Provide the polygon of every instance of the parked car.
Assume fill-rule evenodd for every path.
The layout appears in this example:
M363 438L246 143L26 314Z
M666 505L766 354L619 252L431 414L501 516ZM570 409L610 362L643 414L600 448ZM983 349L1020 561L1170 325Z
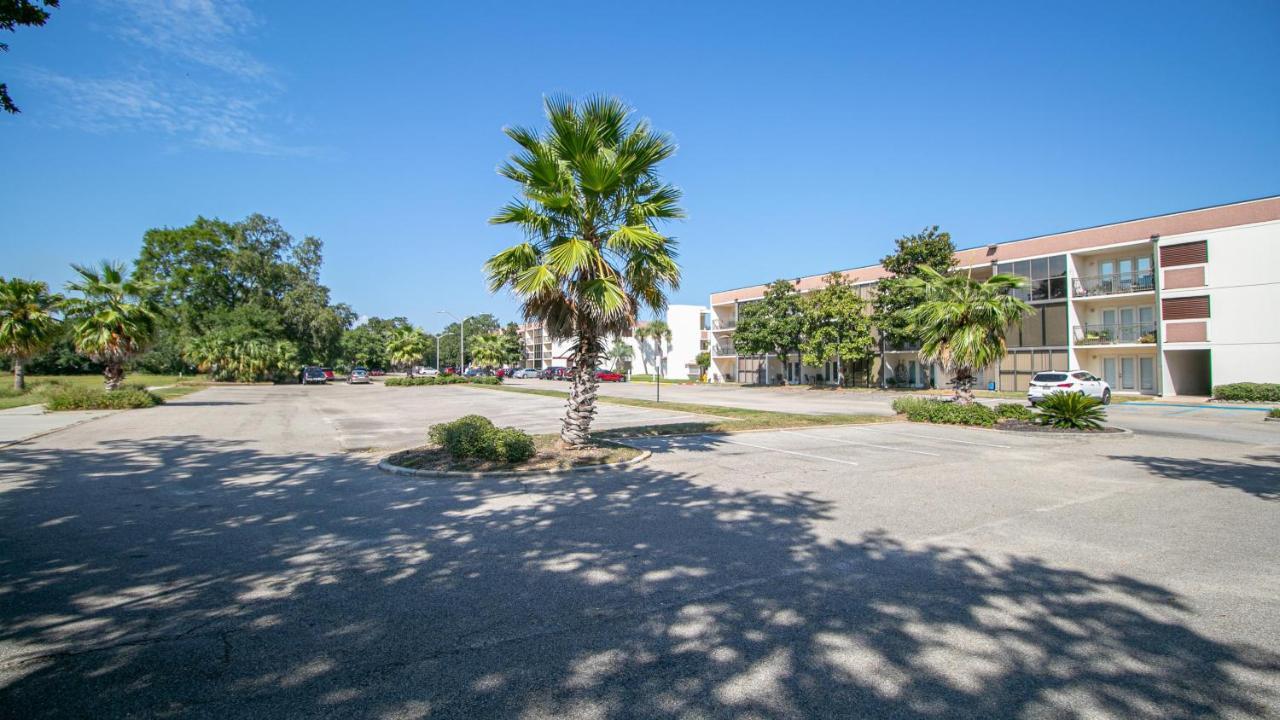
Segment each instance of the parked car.
M568 380L568 368L560 366L555 366L543 369L539 377L545 380Z
M1078 393L1096 398L1105 405L1110 403L1112 392L1107 382L1087 371L1079 370L1072 370L1064 372L1051 371L1038 373L1030 380L1027 398L1032 405L1036 405L1055 392Z
M327 380L332 380L335 376L334 372L332 368L320 368L324 374Z
M348 373L346 381L347 384L367 384L371 382L367 368L359 367L354 368Z
M426 366L419 366L414 369L414 375L419 376L430 377L439 375L439 371L434 368Z
M597 380L601 382L624 382L626 379L625 375L615 372L603 369L597 369L595 375Z
M523 368L513 371L512 376L513 378L522 379L536 379L540 377L540 371L533 368Z
M329 379L321 368L317 367L308 367L304 369L302 376L302 384L325 384Z
M381 369L372 369L368 371L368 375L374 377L378 377L385 376L385 371Z
M494 375L493 371L486 368L478 368L474 367L469 369L468 369L463 373L465 377L485 377Z

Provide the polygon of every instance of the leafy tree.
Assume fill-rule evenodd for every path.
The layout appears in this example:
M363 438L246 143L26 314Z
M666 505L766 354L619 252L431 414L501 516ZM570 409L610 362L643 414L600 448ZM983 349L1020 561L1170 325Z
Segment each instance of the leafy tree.
M391 333L389 337L386 350L388 359L392 364L406 366L408 376L412 378L415 365L422 361L431 343L431 339L426 333L412 326L399 327Z
M895 252L881 259L881 264L892 275L878 282L873 302L875 311L875 326L882 334L886 348L912 346L920 341L910 332L909 312L922 300L920 288L910 280L921 275L921 267L930 267L945 275L950 274L956 265L954 245L948 232L942 232L935 226L925 228L920 232L895 239Z
M67 289L80 294L65 301L66 313L74 343L78 351L103 364L104 382L108 390L118 389L124 379L123 365L129 359L145 351L154 338L163 318L161 307L153 300L155 288L146 281L127 274L123 265L104 261L96 268L77 265L72 266L80 278L67 284Z
M700 379L705 379L709 368L711 364L711 354L707 351L700 351L695 357L695 364L699 367L700 373Z
M637 328L634 335L639 342L652 344L656 373L660 378L663 374L663 360L665 348L670 346L672 335L669 325L663 320L654 320ZM647 354L642 351L642 359L647 358ZM645 366L647 372L648 364L646 359Z
M60 0L40 0L36 2L29 0L1 0L0 5L0 30L15 32L18 26L33 27L43 26L51 14L44 8L57 8ZM0 108L12 115L21 112L11 99L6 83L0 83ZM0 52L8 52L8 43L0 43Z
M51 347L60 335L61 325L56 313L63 298L50 292L46 283L18 278L5 279L0 277L0 352L9 357L12 363L15 389L20 392L25 390L25 364L33 356Z
M617 338L616 337L607 352L607 357L611 360L615 372L624 372L628 367L634 356L634 351L631 345Z
M403 317L384 319L376 317L370 317L363 323L344 332L340 342L341 356L355 365L377 368L387 368L390 364L387 354L387 345L391 335L396 330L410 325L407 319Z
M666 292L679 286L680 272L675 259L675 242L657 231L657 223L681 217L678 189L660 180L658 165L675 154L675 143L666 135L653 131L646 121L633 121L633 110L617 99L593 96L580 103L554 96L544 101L549 127L545 132L511 127L505 132L521 148L499 169L501 174L519 184L522 197L506 205L490 222L517 225L525 232L526 240L495 255L486 264L491 291L509 287L522 302L523 316L541 321L553 337L574 338L572 384L559 441L565 446L585 445L596 408L598 381L594 373L608 336L622 334L634 326L637 311L642 305L660 313L667 303Z
M831 360L836 362L838 384L844 386L846 382L845 368L874 354L874 339L871 328L871 318L867 310L867 304L841 273L833 271L824 278L825 286L803 297L801 303L804 338L801 347L803 362L813 367Z
M798 353L804 342L804 316L800 295L791 281L780 279L768 285L762 299L741 305L738 312L738 320L734 336L735 349L739 354L750 355L777 354L785 364L792 353Z
M955 400L966 405L973 401L973 370L987 367L1004 357L1007 351L1005 336L1007 329L1034 311L1028 303L1009 294L1011 290L1025 286L1026 279L1013 275L997 274L981 283L966 275L944 275L927 266L921 266L919 277L911 280L913 288L921 294L922 302L909 312L910 332L921 339L920 355L924 360L940 362L951 373Z

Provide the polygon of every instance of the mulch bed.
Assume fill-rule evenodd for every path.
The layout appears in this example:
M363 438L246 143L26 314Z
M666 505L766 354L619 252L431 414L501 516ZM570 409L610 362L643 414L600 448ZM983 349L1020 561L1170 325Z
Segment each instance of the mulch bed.
M1105 426L1099 430L1083 430L1053 427L1022 420L1006 420L999 423L994 427L999 430L1017 432L1053 434L1090 435L1110 434L1123 433L1123 429Z
M558 470L628 461L640 455L642 451L633 448L613 445L596 445L568 450L555 448L552 443L537 437L539 447L536 455L525 462L514 463L473 458L455 459L440 447L426 446L397 452L386 458L389 464L415 470L442 472L501 472Z

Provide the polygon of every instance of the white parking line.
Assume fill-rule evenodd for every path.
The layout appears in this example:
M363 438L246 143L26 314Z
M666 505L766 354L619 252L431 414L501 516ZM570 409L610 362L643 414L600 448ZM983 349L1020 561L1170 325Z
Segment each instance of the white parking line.
M903 452L936 457L940 456L936 453L914 450L904 448L888 446L870 443L863 443L839 438L794 431L782 431L786 434L794 435L822 440L826 440L851 445L869 447L899 452Z
M722 436L717 436L703 435L702 437L706 439L718 442L725 442L780 453L828 461L851 466L858 466L856 462L801 452L774 448L735 440L731 440Z
M928 440L933 440L963 444L1005 449L1012 449L1012 446L971 441L929 435L914 433L902 433L886 432L889 436L906 437L911 437ZM877 429L872 426L861 427L855 426L848 426L848 429L868 430Z

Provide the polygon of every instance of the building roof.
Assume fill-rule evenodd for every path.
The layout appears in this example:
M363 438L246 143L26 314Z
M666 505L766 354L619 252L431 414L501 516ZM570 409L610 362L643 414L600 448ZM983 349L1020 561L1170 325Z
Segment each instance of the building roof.
M958 250L955 256L960 267L969 267L1145 240L1157 235L1168 236L1269 221L1280 220L1280 195L1130 220ZM712 306L761 297L766 283L712 293L710 300ZM890 275L881 265L876 264L840 271L852 284L873 282ZM824 286L823 278L827 273L796 278L797 287L802 293Z

